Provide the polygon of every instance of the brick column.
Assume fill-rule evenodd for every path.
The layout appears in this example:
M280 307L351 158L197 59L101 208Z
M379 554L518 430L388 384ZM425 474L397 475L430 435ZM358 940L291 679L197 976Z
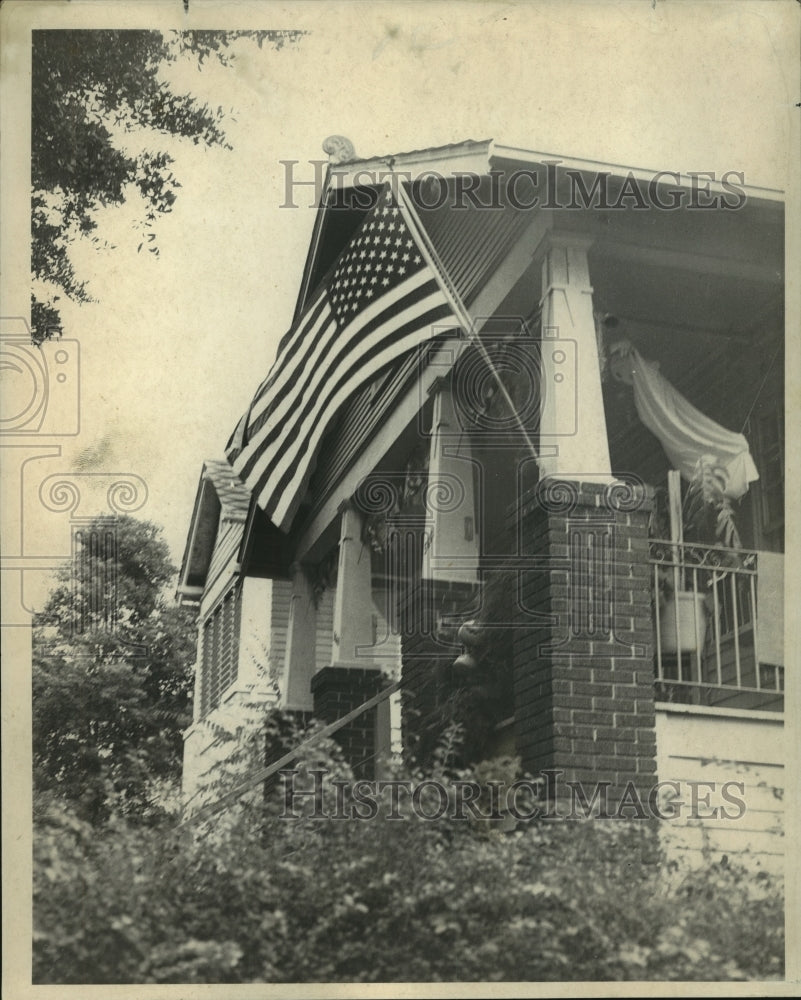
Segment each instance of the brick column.
M402 655L402 725L404 749L420 763L426 763L449 721L444 704L452 690L451 677L452 664L461 650L456 634L460 622L472 616L471 610L476 603L475 588L470 585L417 579L409 588L404 597L400 611ZM443 614L449 618L449 626L442 629L440 619Z
M311 689L314 700L314 716L327 723L334 722L378 693L389 682L377 669L329 666L322 669L312 678ZM334 738L342 749L345 758L358 777L373 778L375 773L376 735L376 707L363 713L335 734Z
M630 781L641 795L656 781L653 646L653 623L648 562L648 519L651 501L642 484L610 483L605 484L544 479L509 514L518 529L518 620L514 643L514 670L516 743L525 768L535 774L545 769L563 770L561 794L571 795L564 782L581 781L589 798L598 782L610 782L609 803L618 801Z

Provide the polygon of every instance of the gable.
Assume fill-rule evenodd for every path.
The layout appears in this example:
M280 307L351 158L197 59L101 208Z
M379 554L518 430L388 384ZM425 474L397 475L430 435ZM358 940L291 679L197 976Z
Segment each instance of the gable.
M219 575L221 564L229 560L231 553L238 552L250 504L250 496L226 461L206 461L202 470L179 577L178 596L185 603L197 603L212 579Z

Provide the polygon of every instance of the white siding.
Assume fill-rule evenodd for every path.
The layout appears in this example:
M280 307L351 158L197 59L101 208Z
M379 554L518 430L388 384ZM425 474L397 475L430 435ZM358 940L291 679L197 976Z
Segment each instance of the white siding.
M201 618L205 617L212 609L220 597L228 588L236 573L236 558L242 538L244 527L243 523L238 521L221 521L211 560L204 591L199 610Z
M723 856L771 871L782 871L784 851L783 829L784 749L782 717L778 714L680 706L670 709L660 705L656 717L658 781L676 781L681 787L682 815L660 824L665 844L670 851L694 864L718 860ZM733 818L740 810L722 798L721 787L725 782L741 782L742 789L731 787L730 792L744 803L744 814L737 819L721 816L721 807ZM692 783L696 783L698 799L697 817L692 816ZM716 808L719 813L713 817L709 814ZM704 783L715 783L714 790Z
M283 669L286 646L291 587L290 581L246 577L243 582L243 602L240 644L240 679L245 683L269 681L271 685L277 685L277 679Z
M269 656L269 665L272 676L277 677L283 672L286 649L292 589L291 582L286 580L273 580L270 604L271 636Z
M237 679L224 694L220 706L209 713L207 719L200 721L196 715L195 722L185 734L184 750L183 791L185 802L193 797L203 782L203 775L212 767L221 763L232 750L234 743L220 735L226 733L234 734L241 723L252 716L255 706L259 706L258 711L266 711L276 703L276 691L270 681L270 668L282 669L286 642L289 602L291 587L288 581L245 577L242 582L242 608ZM224 578L230 580L234 574L230 564ZM259 668L267 668L265 677Z
M401 659L401 640L399 634L393 634L385 616L386 608L382 592L374 592L375 634L374 661L387 676L393 680L400 679ZM330 665L332 660L334 589L329 587L322 595L318 603L315 660L316 672ZM379 741L382 746L395 754L401 751L401 715L400 694L396 693L379 706L379 728L390 735Z
M317 622L315 660L316 672L332 663L333 628L334 594L334 588L329 588L324 591L319 600L317 611Z
M225 567L230 559L236 555L242 538L244 526L242 522L222 519L219 524L217 536L208 571L207 577L206 588L213 584L219 574Z
M238 677L239 685L259 682L260 671L268 671L271 636L270 608L272 581L267 579L253 578L245 578L242 582L242 606L239 648L239 666Z

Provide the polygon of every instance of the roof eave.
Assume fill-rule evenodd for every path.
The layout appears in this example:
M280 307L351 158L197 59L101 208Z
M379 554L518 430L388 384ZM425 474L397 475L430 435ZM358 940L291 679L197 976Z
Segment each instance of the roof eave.
M180 601L187 592L193 591L194 587L188 584L186 578L197 536L200 510L206 482L206 467L204 463L199 479L187 538L182 558L176 591L176 596Z
M216 530L221 522L230 522L244 524L248 518L248 513L231 506L220 492L214 481L212 463L207 462L203 465L197 492L185 550L183 556L177 589L177 598L193 600L197 598L198 587L197 578L203 575L203 565L207 572L211 559L214 545L213 541L209 545L209 539L216 536ZM212 519L216 522L215 531L210 533ZM205 551L197 551L202 544ZM252 497L250 497L249 508L252 504Z
M679 186L690 188L698 184L698 175L684 174L664 167L659 170L614 163L572 157L502 145L494 144L490 156L490 167L501 161L511 161L526 165L554 164L560 170L570 169L595 173L605 173L624 178L630 176L639 181L650 181L661 175ZM742 190L752 198L759 198L771 201L783 202L785 198L784 190L744 184L738 181L737 188ZM709 183L709 191L717 193L726 193L727 189L720 181L709 179L707 171L700 174L705 187Z
M494 139L472 140L445 146L355 160L332 166L327 182L328 190L337 190L360 185L380 183L392 174L413 179L427 173L435 173L446 175L457 173L475 173L482 174L488 171Z

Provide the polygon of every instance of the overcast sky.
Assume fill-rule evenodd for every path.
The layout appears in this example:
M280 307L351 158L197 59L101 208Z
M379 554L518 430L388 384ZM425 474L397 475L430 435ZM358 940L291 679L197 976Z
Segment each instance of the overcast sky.
M794 82L787 78L795 32L786 30L772 3L642 3L431 4L229 5L218 14L191 4L195 25L229 27L234 10L254 27L307 28L312 34L282 51L241 43L234 68L177 66L169 79L212 104L235 109L226 129L234 151L200 149L188 143L169 142L182 188L172 213L157 222L160 256L136 252L141 201L101 213L99 235L118 247L111 252L77 248L73 261L98 303L63 309L64 335L80 339L82 432L49 467L48 472L77 467L138 474L147 481L150 499L139 514L164 525L176 561L181 556L202 460L221 457L228 436L270 364L291 316L314 216L312 208L282 209L285 159L299 159L298 176L312 177L308 160L324 158L320 144L329 133L345 134L363 157L485 137L535 150L656 169L742 171L748 184L783 188L791 149L789 134Z

